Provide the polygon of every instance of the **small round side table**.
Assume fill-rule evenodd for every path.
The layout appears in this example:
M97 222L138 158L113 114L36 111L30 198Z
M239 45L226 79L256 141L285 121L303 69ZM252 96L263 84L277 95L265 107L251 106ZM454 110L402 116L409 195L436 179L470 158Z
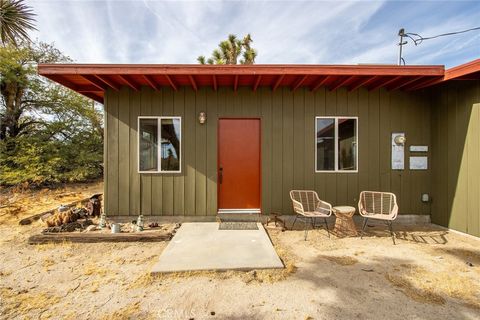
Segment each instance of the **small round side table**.
M334 232L339 236L356 236L358 235L355 224L353 220L353 216L355 212L356 208L349 206L336 206L332 208L336 218Z

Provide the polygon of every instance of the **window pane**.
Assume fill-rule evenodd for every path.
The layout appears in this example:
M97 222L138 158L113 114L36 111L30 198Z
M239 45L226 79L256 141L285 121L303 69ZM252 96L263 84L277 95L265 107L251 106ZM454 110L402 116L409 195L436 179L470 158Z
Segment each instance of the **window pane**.
M158 154L157 150L158 134L158 119L139 119L140 126L139 131L140 142L139 153L139 171L158 171Z
M338 169L341 170L356 170L357 145L356 128L356 119L346 119L338 118L338 160L339 158Z
M180 142L181 136L180 119L172 118L174 119L161 119L161 171L180 171Z
M317 161L316 165L318 170L335 170L334 161L335 163L335 149L334 145L335 135L335 120L332 118L324 118L320 119L317 119L317 130L316 134L317 154Z

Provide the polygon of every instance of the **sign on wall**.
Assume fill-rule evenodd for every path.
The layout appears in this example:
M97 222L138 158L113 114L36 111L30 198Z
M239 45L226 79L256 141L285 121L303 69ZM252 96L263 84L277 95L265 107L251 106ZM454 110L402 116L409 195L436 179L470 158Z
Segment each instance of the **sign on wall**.
M419 146L411 145L410 148L410 152L428 152L428 146Z
M409 160L409 164L410 170L427 170L428 168L428 160L427 156L411 156Z

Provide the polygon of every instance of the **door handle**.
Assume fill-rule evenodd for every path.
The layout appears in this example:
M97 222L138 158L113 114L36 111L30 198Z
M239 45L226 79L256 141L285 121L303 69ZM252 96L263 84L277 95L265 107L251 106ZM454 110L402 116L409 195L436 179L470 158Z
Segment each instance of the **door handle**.
M218 178L219 182L219 184L222 184L223 180L223 167L220 167L219 170Z

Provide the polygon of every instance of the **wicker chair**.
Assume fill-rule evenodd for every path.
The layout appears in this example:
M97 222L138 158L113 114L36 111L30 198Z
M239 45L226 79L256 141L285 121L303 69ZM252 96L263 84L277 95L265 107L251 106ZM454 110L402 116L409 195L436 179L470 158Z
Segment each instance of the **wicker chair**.
M362 191L359 198L358 207L360 215L364 218L361 237L363 237L364 230L366 226L368 219L374 219L384 221L388 225L393 242L395 245L395 236L392 227L392 222L396 219L398 212L398 207L395 194L386 192Z
M328 203L319 199L318 195L315 191L305 190L290 190L290 197L292 201L294 212L297 214L293 223L292 228L299 217L304 219L305 227L305 241L307 238L307 220L311 218L312 227L315 228L315 218L323 218L328 235L330 238L330 235L326 218L332 214L332 206Z

